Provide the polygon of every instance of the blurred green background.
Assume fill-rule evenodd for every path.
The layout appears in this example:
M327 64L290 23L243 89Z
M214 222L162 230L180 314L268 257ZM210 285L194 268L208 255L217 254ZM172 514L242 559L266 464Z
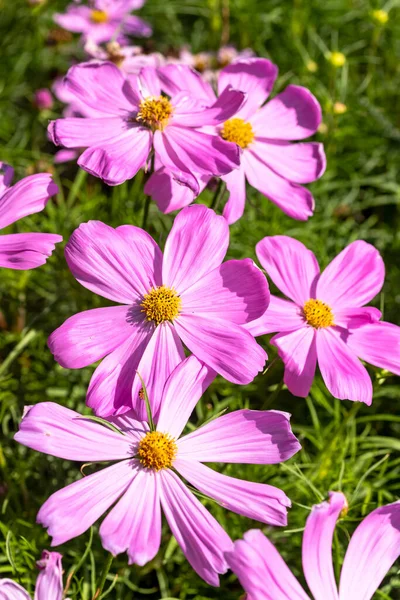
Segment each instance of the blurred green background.
M306 86L315 94L323 107L323 123L316 138L324 144L329 165L323 178L311 186L316 200L316 214L306 224L293 221L257 192L249 188L245 216L231 228L230 258L255 257L254 246L265 235L286 234L301 240L316 253L322 267L351 241L363 238L381 250L387 269L386 285L374 304L384 309L384 318L400 325L400 188L398 178L400 159L400 1L382 3L363 0L149 0L139 14L152 23L155 35L144 43L145 51L176 52L186 44L195 52L215 50L228 41L239 49L248 48L278 64L280 73L274 94L290 83ZM338 573L348 538L361 518L379 504L390 502L400 497L400 386L397 378L369 367L375 390L372 408L332 398L318 376L307 400L295 398L282 385L283 366L278 362L264 375L260 374L250 386L238 387L218 378L199 404L192 420L197 425L225 408L277 408L291 412L293 428L304 449L286 464L272 467L223 466L224 473L280 486L293 501L287 529L266 530L301 582L301 532L310 506L327 496L327 491L342 489L351 504L348 516L340 521L334 541L334 558ZM94 366L74 372L60 368L46 347L46 337L72 313L106 304L76 283L67 268L60 245L46 266L31 272L1 270L0 275L0 576L18 579L33 596L36 573L34 564L43 548L49 548L49 537L34 521L38 509L50 494L79 477L79 464L41 455L18 445L12 440L25 404L51 400L83 412L86 391ZM48 1L34 7L25 0L0 0L0 159L14 165L17 179L34 172L51 170L62 191L43 213L24 219L9 231L47 231L63 234L65 243L78 224L94 217L114 226L126 223L141 225L144 203L141 177L113 189L80 171L74 162L54 167L52 160L55 150L45 137L48 120L60 116L63 106L56 102L52 110L38 112L32 101L37 88L47 87L73 63L85 59L77 37L61 32L52 22L52 13L68 6L66 0ZM174 598L237 600L243 592L232 573L221 577L221 589L210 588L192 571L165 526L162 548L156 559L143 568L128 567L125 555L119 556L112 565L104 597L117 600ZM67 597L73 600L91 600L106 556L94 527L93 537L89 532L59 548L64 556L65 578L74 571ZM208 502L207 506L234 539L256 524ZM163 216L152 203L147 228L162 246L174 216ZM394 566L375 598L400 599L400 578ZM210 204L213 192L206 190L199 201ZM275 355L266 338L261 340L272 360ZM79 563L86 548L86 561Z

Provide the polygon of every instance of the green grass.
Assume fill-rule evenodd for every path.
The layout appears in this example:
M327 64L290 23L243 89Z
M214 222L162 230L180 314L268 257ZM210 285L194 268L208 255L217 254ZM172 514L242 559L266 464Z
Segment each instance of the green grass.
M230 42L241 48L248 47L279 64L280 74L274 94L290 82L306 86L318 97L324 111L324 131L315 136L325 144L329 168L323 178L312 186L317 206L314 217L304 224L289 219L261 195L250 189L244 217L231 228L230 258L255 257L254 246L265 235L286 234L300 239L316 253L323 267L352 240L365 239L381 250L387 269L385 288L375 304L384 308L384 319L399 323L400 293L400 188L397 176L400 159L399 89L400 85L400 3L355 0L150 0L141 12L154 25L154 35L146 47L166 51L189 43L194 51L216 49L227 32L226 9L230 10ZM306 401L293 397L281 384L283 372L280 361L248 386L238 387L218 378L198 405L192 423L201 423L225 408L277 408L291 412L293 427L304 449L289 462L274 467L228 465L222 471L246 479L265 482L281 487L293 501L286 530L263 527L301 581L301 531L311 505L327 496L328 490L343 490L351 506L347 517L340 521L334 541L334 559L338 572L350 534L362 517L375 507L400 497L400 385L396 378L369 367L375 390L372 407L333 399L318 376ZM56 365L46 345L47 336L69 316L79 311L103 305L103 300L79 286L67 269L60 246L45 267L29 272L0 271L0 415L2 432L0 450L0 576L20 580L32 595L36 576L34 564L43 548L49 548L49 536L34 522L37 511L49 495L80 476L78 464L42 455L12 442L24 406L49 399L80 411L85 410L85 392L94 367L71 372ZM42 214L26 218L13 229L19 231L38 230L61 233L66 241L80 222L95 218L114 226L126 223L141 225L144 197L140 179L112 189L78 170L75 164L52 167L53 146L46 139L46 123L61 114L61 104L41 115L32 105L33 90L50 85L55 76L64 74L71 61L84 57L75 40L58 45L49 41L53 11L66 7L66 0L50 1L40 7L30 8L25 0L0 0L0 158L15 166L18 179L31 172L51 169L62 191ZM211 589L191 570L166 527L159 555L144 568L128 567L124 554L115 559L105 586L115 585L107 597L116 600L175 598L237 600L242 592L233 574L222 576L220 590ZM64 556L65 578L75 569L68 595L71 600L91 600L107 555L101 547L96 527L59 548ZM259 525L206 501L207 506L235 540L248 529ZM152 204L147 229L162 246L174 217L162 216ZM375 598L400 598L400 579L394 566ZM333 68L328 59L329 51L342 51L348 58L343 68ZM382 27L373 20L371 10L380 8L389 10L389 21ZM347 112L335 114L334 103L345 103ZM267 348L271 359L276 356L266 337L260 341ZM207 190L201 200L209 204L212 195ZM313 60L318 70L309 70Z

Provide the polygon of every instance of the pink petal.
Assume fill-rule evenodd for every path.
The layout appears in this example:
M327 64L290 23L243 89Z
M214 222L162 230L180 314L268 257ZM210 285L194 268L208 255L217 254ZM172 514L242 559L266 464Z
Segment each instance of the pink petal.
M9 172L11 168L6 166L8 170L7 169L1 179L6 182L3 188L3 193L0 197L0 229L4 228L18 220L28 215L42 211L45 207L51 196L58 194L58 186L53 182L52 177L49 173L42 173L26 177L18 182L12 187L6 187L7 181L11 181L12 174Z
M134 15L129 15L124 19L122 27L124 32L130 35L140 37L150 37L152 34L152 28L150 24L144 20Z
M218 79L218 88L219 94L229 85L236 90L239 90L246 93L247 97L244 105L236 116L246 120L250 118L265 101L269 95L274 85L278 72L278 68L269 60L262 58L249 58L236 61L223 68L220 73Z
M188 91L192 97L204 102L205 106L209 106L215 102L216 97L211 84L205 81L201 74L186 65L178 64L167 64L167 65L159 67L158 71L164 92L171 96L173 96L182 91Z
M30 595L17 583L7 578L0 578L0 600L31 600ZM45 600L45 598L41 599Z
M135 264L138 265L138 269L142 274L142 278L144 287L148 292L151 287L162 285L162 267L163 255L158 245L151 236L145 230L133 225L123 225L116 228L117 232L124 240L129 247L131 252L135 259ZM154 273L154 279L147 274Z
M129 307L125 306L110 307L93 309L76 314L69 318L57 329L51 334L48 340L49 347L54 356L55 360L65 368L81 368L99 360L119 347L131 334Z
M251 530L244 533L244 540L239 540L234 543L234 550L225 554L229 566L238 577L241 584L248 595L248 600L310 600L274 546L260 530Z
M176 216L171 230L167 238L164 251L163 274L163 284L174 288L180 295L192 285L221 264L225 256L229 243L229 228L225 219L203 205L187 207Z
M285 366L284 381L291 393L296 396L305 397L308 395L314 378L317 360L316 337L316 332L312 327L304 326L291 332L285 332L275 335L271 340L271 344L277 347L279 356L283 361Z
M225 573L227 569L224 553L232 548L232 542L227 534L218 523L172 471L164 470L160 472L161 488L161 504L171 530L188 561L196 572L210 585L219 586L219 574Z
M254 129L259 137L282 140L298 140L306 138L314 134L321 122L321 108L317 100L310 91L303 87L294 85L289 85L285 90L276 96L257 112L251 120Z
M14 439L18 442L32 449L68 460L79 461L100 461L121 460L132 456L132 440L127 436L117 433L98 423L94 422L67 408L52 402L43 402L29 408L21 422L19 431L15 434Z
M83 534L101 515L107 511L110 507L127 489L137 472L135 461L125 460L81 479L54 493L42 506L37 516L37 522L48 529L48 534L53 538L51 546L57 546Z
M160 131L155 131L153 139L155 162L158 168L163 167L169 171L176 181L190 188L195 197L200 193L200 174L193 171L186 155L182 150L179 145L172 145L170 138Z
M231 173L225 175L221 178L226 184L227 189L229 192L229 198L223 210L223 215L227 222L231 225L243 216L246 199L246 188L245 173L243 168L241 165L238 169L234 169Z
M53 15L54 21L61 27L70 31L75 32L85 32L88 28L90 24L90 11L89 7L85 6L70 6L65 14L57 13Z
M303 568L306 580L315 600L339 600L332 559L332 545L334 532L337 521L343 508L347 507L347 501L343 494L338 492L330 492L328 501L313 506L312 510L307 520L304 532L302 546L302 556Z
M268 307L261 317L245 324L245 328L254 336L258 336L272 333L277 331L281 332L292 331L296 330L304 326L304 319L300 307L294 303L275 296L271 295Z
M55 248L55 244L62 241L62 237L56 234L38 233L22 233L18 234L9 234L0 236L0 267L4 267L19 270L28 270L44 265L47 259L52 253Z
M313 214L314 208L314 200L309 190L287 180L277 174L264 163L259 155L256 155L251 149L242 155L242 163L244 167L247 180L254 188L267 197L275 204L286 214L292 218L299 220L306 220Z
M142 68L139 75L140 84L140 88L144 97L153 96L157 97L161 95L161 89L160 80L158 76L158 72L156 68L147 66Z
M396 374L400 376L400 327L387 322L379 322L375 324L370 324L351 331L347 341L350 350L357 356L368 363Z
M206 108L187 110L183 106L180 108L176 107L173 118L173 123L180 126L188 127L216 126L234 116L243 104L245 98L245 94L239 91L227 87L221 94L217 100L210 106Z
M204 494L215 500L222 506L227 509L250 518L275 526L285 526L287 522L287 508L291 505L290 501L284 493L276 487L264 484L245 481L219 473L197 461L178 458L174 463L174 468L191 484Z
M160 411L157 423L157 430L167 433L174 438L178 438L186 425L194 408L206 389L211 383L215 377L215 373L201 362L194 356L189 356L176 367L166 382L160 405Z
M126 229L115 229L99 221L90 221L80 225L72 234L65 248L65 256L70 270L79 283L91 291L116 302L127 304L131 304L141 299L150 289L158 285L159 264L160 258L154 243L146 233L135 232L134 228L130 229L132 235L127 240Z
M150 470L139 469L137 474L122 497L104 520L100 528L100 535L103 547L114 555L127 551L130 564L144 565L155 557L159 549L161 540L161 509L158 485L158 474Z
M198 315L180 314L174 323L178 334L184 343L193 354L229 381L242 385L250 383L264 367L267 356L264 350L257 343L254 338L244 327L220 318L212 318Z
M129 127L127 122L119 116L115 117L87 118L68 118L58 119L50 123L48 130L50 138L54 144L68 148L82 148L110 142L123 134Z
M328 389L335 398L364 402L369 406L372 402L372 383L367 371L355 354L342 338L340 330L335 330L335 328L330 327L318 330L316 339L318 362L323 379Z
M185 207L195 200L195 195L191 189L177 181L167 169L161 168L152 174L145 184L144 190L144 194L151 196L156 203L160 211L166 214ZM199 176L199 179L208 180L208 176Z
M345 556L341 574L339 596L341 600L370 600L389 570L400 554L400 503L396 502L373 510L358 526L351 539Z
M301 143L293 144L289 142L277 140L256 139L251 146L251 151L263 162L271 168L275 173L292 182L299 183L309 183L314 181L322 176L326 167L326 160L323 145L315 142Z
M228 260L203 277L181 295L182 303L182 315L202 315L208 318L216 318L225 319L232 323L243 324L255 319L262 315L268 306L270 295L267 280L262 272L251 259Z
M319 275L319 268L318 263L313 253L309 250L300 242L287 236L273 236L263 238L256 246L256 254L261 264L278 289L297 304L302 307L308 299L314 297L314 291Z
M59 600L63 600L63 580L62 559L62 555L56 552L49 552L45 550L42 554L41 560L36 564L39 566L40 570L36 583L34 600Z
M379 293L384 283L385 270L383 261L377 249L362 240L358 240L346 247L324 270L317 285L317 298L331 305L334 309L343 308L352 308L365 305Z
M278 411L258 411L245 409L236 411L220 417L214 420L182 438L178 442L179 458L194 460L204 462L223 462L257 464L276 464L287 460L300 450L301 446L292 432L289 420L290 414Z
M4 162L0 162L0 199L10 186L14 175L14 170L11 166ZM2 204L0 201L0 207Z
M334 310L334 322L336 326L339 326L345 329L354 329L379 321L382 315L381 311L373 307L363 307L359 308L345 308Z

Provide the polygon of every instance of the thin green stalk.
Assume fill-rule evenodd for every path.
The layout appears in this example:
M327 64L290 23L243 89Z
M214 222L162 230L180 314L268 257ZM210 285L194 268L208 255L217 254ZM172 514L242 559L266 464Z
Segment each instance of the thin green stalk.
M147 222L149 211L151 199L150 196L146 196L145 199L144 208L143 212L142 225L141 224L142 229L145 229Z
M216 211L225 193L226 187L226 183L221 180L220 179L218 186L211 203L210 208Z
M14 349L13 349L0 366L0 377L4 374L10 365L24 349L37 335L37 330L30 330L20 341Z
M114 557L111 553L109 553L102 571L99 584L95 594L92 600L97 600L99 599L104 587L106 580L108 574Z

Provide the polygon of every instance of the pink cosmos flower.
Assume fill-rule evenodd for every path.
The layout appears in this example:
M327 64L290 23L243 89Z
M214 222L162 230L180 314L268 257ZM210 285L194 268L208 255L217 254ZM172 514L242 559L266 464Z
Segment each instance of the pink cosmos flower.
M85 45L85 52L94 59L101 62L112 62L122 70L125 74L139 74L142 68L147 67L156 68L164 64L165 60L162 54L156 52L148 54L143 54L143 49L139 46L122 46L116 41L107 43L104 48L97 44L92 40L88 40Z
M34 103L37 108L41 110L51 109L54 103L52 95L49 89L43 88L35 91L34 98Z
M34 600L62 600L63 596L62 567L62 555L58 553L54 552L43 551L41 560L37 562L40 572L37 579ZM21 585L9 579L0 579L0 600L31 600L30 596Z
M49 133L54 143L69 148L88 147L77 162L82 168L101 178L109 185L117 185L134 176L138 170L146 166L153 149L156 160L169 170L177 180L189 186L198 194L200 184L193 172L208 175L220 175L228 173L241 162L237 146L213 135L198 131L199 127L221 123L237 111L244 99L244 93L227 88L209 108L205 108L184 91L170 98L161 95L161 88L155 69L148 67L142 69L140 76L130 75L128 81L119 68L111 63L84 63L70 69L64 81L66 86L79 102L85 104L98 115L84 120L71 118L54 121L49 125Z
M187 207L177 215L165 244L164 257L155 241L142 229L127 224L114 229L96 220L83 224L72 234L65 250L66 259L73 275L84 287L122 305L85 311L71 317L49 337L49 346L57 361L66 368L81 368L106 357L95 371L88 390L87 403L101 416L124 412L133 407L140 419L145 417L144 405L139 396L141 382L137 372L145 379L149 377L150 395L155 381L162 379L184 358L182 341L192 353L231 382L248 384L265 365L266 353L242 325L261 316L267 308L269 300L268 284L260 269L250 259L223 261L229 242L229 228L225 219L203 205Z
M347 503L343 493L329 492L330 500L314 506L307 520L303 536L302 557L304 575L314 600L371 600L387 572L400 555L400 501L375 509L359 525L351 538L341 570L339 590L335 580L335 575L332 560L332 542L336 523L342 512L347 510ZM250 530L244 536L244 540L235 541L234 549L225 555L230 567L237 575L247 594L247 600L310 600L274 546L260 530Z
M4 163L0 163L0 229L4 228L24 217L42 211L46 205L50 197L58 193L58 186L52 181L52 177L48 172L29 176L21 180L13 186L10 185L12 180L14 171L12 167ZM56 234L39 233L0 234L0 266L20 270L26 270L35 268L44 264L55 248L55 244L62 241L62 237Z
M265 314L261 318L247 326L254 336L280 331L271 339L285 365L284 382L293 395L304 397L308 395L314 377L317 361L326 386L335 398L361 401L369 405L372 401L372 383L367 371L359 359L400 375L400 328L389 323L379 321L381 314L378 309L364 306L380 292L384 282L384 264L378 251L371 245L363 241L354 241L334 259L321 274L315 255L298 241L286 236L265 237L255 246L258 259L276 286L289 300L271 296L271 302Z
M65 13L58 13L54 15L54 20L58 25L67 30L83 34L84 39L91 39L97 43L108 42L118 34L124 35L125 34L143 37L147 37L151 35L152 31L150 25L141 19L130 14L132 10L136 10L142 7L145 0L94 0L92 8L84 5L78 6L73 4L69 5Z
M246 180L290 216L299 220L305 220L314 213L314 201L310 191L299 184L309 183L321 177L326 167L326 160L322 144L314 142L292 144L290 140L301 140L314 134L321 121L321 108L315 97L305 88L290 84L285 90L263 105L272 89L278 73L277 67L267 59L251 58L245 60L236 61L221 70L218 80L219 93L228 86L246 93L246 100L237 112L213 127L205 127L203 131L213 132L217 137L237 144L241 151L241 167L221 176L226 183L230 196L223 213L230 224L238 220L243 214L246 196ZM183 77L179 65L168 65L158 69L166 93L185 91L201 99L206 106L216 101L212 87L194 72ZM177 204L170 197L170 190L167 188L158 192L158 198L164 192L167 198L163 200L164 205ZM186 201L191 196L189 190L185 196Z
M161 538L161 508L186 558L199 575L210 585L219 585L218 574L226 571L225 551L232 549L232 542L227 534L194 495L187 488L179 476L227 508L250 518L274 525L285 525L290 501L282 491L270 485L244 481L221 474L205 466L203 462L275 464L288 459L301 448L290 428L288 414L276 411L239 410L215 419L197 430L181 437L182 432L198 400L215 375L192 355L180 363L165 383L160 401L161 407L154 430L147 421L138 421L129 413L111 420L120 431L111 430L55 403L41 403L27 410L15 439L26 446L51 455L74 461L118 461L111 466L87 476L52 495L40 509L37 519L50 533L53 545L59 545L83 533L114 504L99 529L103 547L115 555L127 551L130 563L143 565L155 557L159 549Z

